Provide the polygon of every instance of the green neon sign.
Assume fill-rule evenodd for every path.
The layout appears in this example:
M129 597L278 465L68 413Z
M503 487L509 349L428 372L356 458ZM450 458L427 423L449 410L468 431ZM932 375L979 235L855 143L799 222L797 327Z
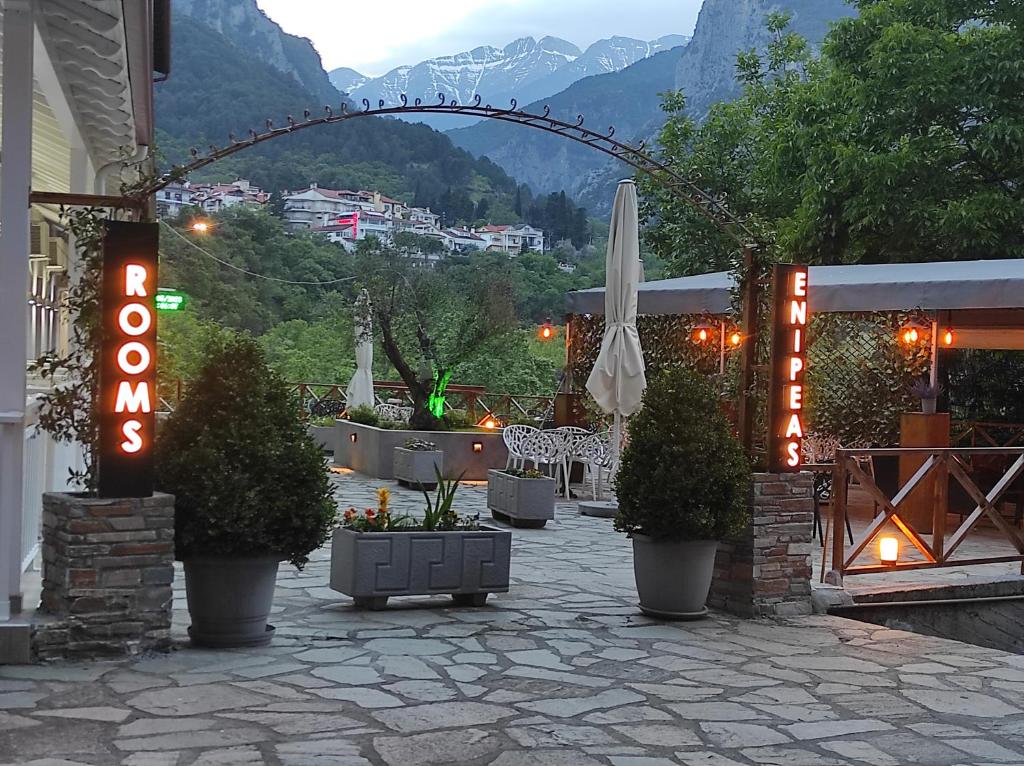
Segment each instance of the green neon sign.
M176 290L165 288L159 288L155 297L155 306L158 311L180 311L187 304L189 297L183 292Z

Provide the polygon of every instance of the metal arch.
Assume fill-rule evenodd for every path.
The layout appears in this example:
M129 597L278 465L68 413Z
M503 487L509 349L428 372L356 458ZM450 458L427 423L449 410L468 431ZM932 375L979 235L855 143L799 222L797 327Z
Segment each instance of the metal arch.
M584 116L580 114L574 124L550 117L550 107L545 106L542 114L534 114L518 109L517 101L512 98L510 108L506 109L481 104L480 95L470 104L460 104L439 92L437 102L428 104L417 98L411 103L403 93L400 105L386 105L382 99L374 109L366 98L362 100L363 110L352 110L347 103L342 103L339 112L325 105L323 116L315 117L306 109L300 122L288 115L286 126L276 127L268 118L263 133L250 129L245 139L229 134L230 143L222 147L210 146L207 153L201 155L197 148L191 148L192 161L176 167L141 190L140 196L151 195L175 181L218 160L275 137L318 125L332 124L362 117L387 116L412 113L460 115L503 121L535 128L585 145L623 162L658 181L669 193L691 206L742 247L753 246L757 240L745 223L731 213L722 198L711 194L644 151L644 143L634 147L614 139L615 129L610 126L607 133L599 133L584 127Z

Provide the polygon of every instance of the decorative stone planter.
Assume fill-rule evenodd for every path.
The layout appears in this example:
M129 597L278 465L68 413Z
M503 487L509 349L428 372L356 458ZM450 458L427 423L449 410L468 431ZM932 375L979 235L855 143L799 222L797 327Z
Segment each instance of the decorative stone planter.
M393 469L394 477L400 484L413 488L434 489L437 484L437 471L444 477L444 453L440 451L413 450L402 447L395 447L393 451Z
M489 470L488 475L488 486L487 499L488 507L495 519L511 523L514 527L542 528L554 516L556 481L549 477L534 478L517 477L500 470Z
M335 450L336 432L335 426L331 425L327 426L318 426L312 425L308 427L308 433L322 450L326 452L332 452Z
M458 605L483 606L489 593L509 591L511 532L484 527L478 531L361 533L342 528L335 530L332 543L330 587L353 598L356 606L382 610L391 596L450 594Z
M348 420L338 420L335 425L336 431L334 462L336 466L349 468L359 473L378 479L393 479L394 448L403 446L411 438L421 439L434 443L444 454L444 477L451 479L461 475L466 481L485 481L488 469L505 467L508 454L500 430L488 430L432 432L405 430L391 430L355 423Z

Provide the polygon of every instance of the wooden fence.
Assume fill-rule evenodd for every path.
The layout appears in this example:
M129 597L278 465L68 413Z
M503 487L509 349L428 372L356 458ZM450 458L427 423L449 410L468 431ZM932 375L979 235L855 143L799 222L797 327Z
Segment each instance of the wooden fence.
M1024 534L1000 513L998 505L1010 489L1020 493L1019 480L1024 474L1024 447L956 447L948 448L837 449L832 485L831 570L824 579L840 586L844 576L902 570L974 565L1021 561L1024 574ZM921 560L861 564L855 563L891 522L921 555ZM976 556L956 559L954 555L970 533L982 519L986 519L1018 552L1013 555ZM867 528L847 549L843 531L850 513L849 494L851 482L865 492L880 511ZM872 460L885 457L907 459L921 463L916 472L891 495L880 487L869 467ZM919 486L918 498L924 492L930 492L930 543L913 527L903 510L909 506L908 499ZM952 534L947 534L947 521L950 510L950 489L959 486L974 505L974 510L964 516ZM982 465L987 466L991 485L985 492L977 482Z

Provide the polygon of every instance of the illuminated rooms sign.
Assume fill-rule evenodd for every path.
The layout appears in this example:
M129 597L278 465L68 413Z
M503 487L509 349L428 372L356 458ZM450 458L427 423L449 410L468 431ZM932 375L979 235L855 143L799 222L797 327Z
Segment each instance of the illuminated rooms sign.
M802 443L805 432L804 412L807 332L809 316L808 311L808 268L802 265L775 265L773 284L772 363L770 376L769 411L768 467L771 472L799 472L802 461Z
M158 224L108 221L104 247L102 290L103 341L101 354L100 389L99 491L101 497L148 497L153 493L153 445L155 421L154 410L156 399L156 317Z

